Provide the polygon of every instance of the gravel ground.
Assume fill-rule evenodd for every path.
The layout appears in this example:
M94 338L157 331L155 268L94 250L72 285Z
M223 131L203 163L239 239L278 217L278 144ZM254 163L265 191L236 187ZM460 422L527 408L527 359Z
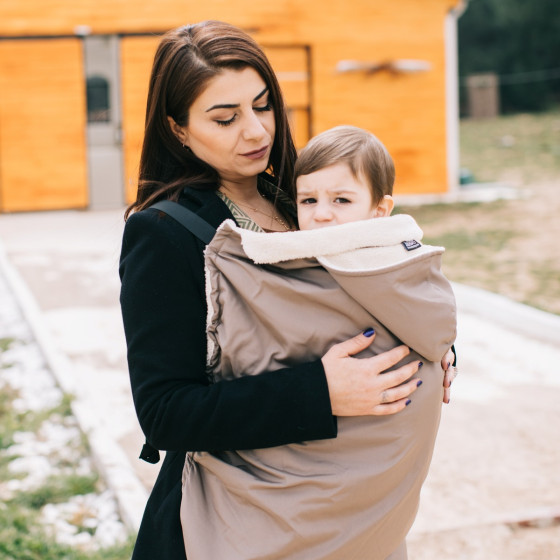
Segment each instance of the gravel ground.
M35 432L20 431L13 435L13 443L0 451L1 458L9 462L7 467L14 477L0 481L0 501L10 500L22 492L32 492L49 483L49 479L63 475L81 476L88 477L96 474L75 418L71 415L49 414ZM0 353L0 391L14 393L13 408L18 412L25 413L31 411L38 413L56 408L64 401L63 392L58 388L39 348L3 277L0 274L0 339L12 340L7 349ZM104 548L122 543L128 538L128 532L119 518L113 493L100 482L98 492L74 496L64 503L48 503L41 508L40 519L46 530L57 542L85 550Z
M453 387L451 406L445 406L431 470L425 485L419 514L409 539L409 560L560 560L560 374L560 347L549 334L558 333L557 322L547 330L548 342L533 337L532 323L508 301L497 311L491 301L487 308L470 309L471 297L460 301L458 349L461 373ZM149 490L158 468L137 460L141 439L131 402L124 356L125 348L118 311L118 284L116 268L122 218L119 212L56 212L0 217L0 234L11 263L16 267L37 301L54 345L70 360L70 371L77 384L80 398L113 430L110 434L123 449L129 448L130 464ZM124 468L116 486L120 493L133 476ZM139 505L133 502L133 511L142 512L144 497Z

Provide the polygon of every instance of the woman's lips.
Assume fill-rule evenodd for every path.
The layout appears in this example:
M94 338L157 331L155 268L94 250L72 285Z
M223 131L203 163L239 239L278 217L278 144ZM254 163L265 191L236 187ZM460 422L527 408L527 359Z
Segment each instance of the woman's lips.
M269 146L268 145L260 149L249 152L242 154L241 155L250 159L259 159L266 155L268 151Z

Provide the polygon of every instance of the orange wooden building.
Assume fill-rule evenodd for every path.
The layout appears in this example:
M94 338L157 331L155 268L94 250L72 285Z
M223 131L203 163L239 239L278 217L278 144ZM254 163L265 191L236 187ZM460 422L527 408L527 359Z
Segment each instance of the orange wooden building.
M134 199L148 78L153 56L160 34L171 28L207 19L223 19L244 28L264 47L280 79L287 100L298 147L302 147L311 136L338 124L351 124L371 130L387 145L395 160L397 172L396 194L446 193L456 188L458 178L456 20L464 7L462 0L352 0L250 2L245 0L33 0L2 0L0 7L0 212L77 208L99 209L122 206Z

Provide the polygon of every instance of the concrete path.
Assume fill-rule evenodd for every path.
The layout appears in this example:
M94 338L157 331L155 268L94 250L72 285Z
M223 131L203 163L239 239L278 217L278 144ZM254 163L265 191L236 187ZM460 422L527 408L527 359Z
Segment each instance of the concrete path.
M560 559L560 327L560 318L514 303L502 297L462 286L455 286L459 309L459 337L457 343L461 373L454 384L451 404L444 407L440 433L417 521L411 533L409 548L411 560L456 558L475 559L532 558ZM131 528L137 528L147 495L159 468L137 460L143 439L133 409L126 366L126 351L118 301L119 284L117 268L123 224L122 211L113 211L70 211L0 215L0 268L31 325L62 388L75 395L74 409L89 439L98 464L119 498L123 517ZM512 547L512 555L503 555L506 546ZM543 556L531 551L543 548ZM523 546L514 536L522 536Z

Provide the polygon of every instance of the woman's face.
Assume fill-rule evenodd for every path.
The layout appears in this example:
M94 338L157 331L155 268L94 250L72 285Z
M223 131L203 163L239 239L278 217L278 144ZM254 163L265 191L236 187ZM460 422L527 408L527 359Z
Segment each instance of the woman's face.
M196 156L210 165L219 173L225 187L229 182L238 184L252 180L267 168L275 133L275 122L273 109L269 102L269 92L266 84L259 74L250 66L240 70L226 69L210 80L206 88L190 107L188 125L181 128L169 117L172 129L181 142L193 152Z

